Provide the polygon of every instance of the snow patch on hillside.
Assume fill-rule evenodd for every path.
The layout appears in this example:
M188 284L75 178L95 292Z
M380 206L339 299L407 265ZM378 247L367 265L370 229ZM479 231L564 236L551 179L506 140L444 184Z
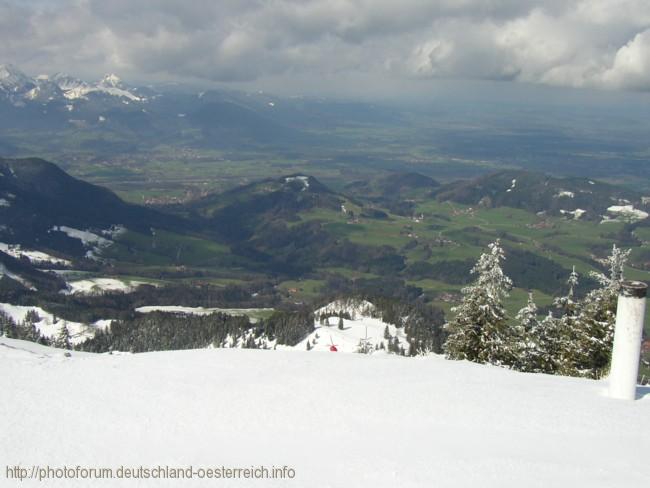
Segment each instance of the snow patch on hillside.
M112 240L121 235L125 233L128 230L122 225L114 225L109 228L110 229L103 230L102 229L101 234L111 239Z
M70 266L72 263L68 260L52 256L44 252L32 250L24 249L18 244L8 244L0 242L0 251L1 251L17 259L24 257L34 264L38 264L49 263L64 266Z
M562 190L561 190L554 196L557 198L562 198L564 197L569 198L573 198L575 197L575 193L570 191Z
M2 263L0 263L0 278L6 276L20 283L24 286L30 289L35 291L36 289L31 283L22 277L8 270L8 268Z
M309 179L307 176L295 176L291 177L286 177L284 182L289 183L294 181L298 181L302 182L303 186L302 190L300 191L305 191L310 186Z
M614 205L607 208L607 213L612 216L605 216L602 222L613 221L637 221L647 219L649 215L647 212L635 208L630 204L628 205Z
M314 311L315 321L314 326L315 330L294 347L303 350L307 349L307 341L311 351L329 351L333 345L338 352L356 353L361 349L371 353L386 351L392 346L396 350L402 349L408 353L409 346L404 329L385 323L377 315L375 305L368 301L355 299L338 299Z
M650 389L639 389L640 400L631 403L604 397L607 382L522 373L434 356L406 358L389 355L370 356L303 352L216 349L117 355L73 354L64 358L63 351L0 337L0 433L0 456L6 465L46 463L51 466L77 465L113 467L122 465L227 466L289 465L297 471L295 480L238 479L223 485L242 487L286 487L461 488L581 487L600 488L646 486L648 481L647 457L650 446ZM95 484L116 487L197 487L211 484L194 479L134 479L92 483L87 480L48 481L47 486L85 487Z
M97 321L92 324L95 329L107 330L111 327L113 320L111 319L102 319Z
M71 238L80 240L83 245L90 248L86 253L86 257L90 259L98 259L97 255L100 254L102 249L111 245L112 241L87 230L81 230L65 226L55 226L48 232L56 231L63 232ZM118 235L123 231L121 226L113 226L109 229L101 232L109 236Z
M62 232L68 235L69 237L81 240L84 245L92 245L107 246L111 244L110 241L93 233L89 231L84 231L65 226L55 226L50 230Z
M5 303L0 303L0 310L6 314L17 324L25 321L27 314L31 311L35 312L40 319L35 325L39 332L44 336L51 339L56 339L60 332L63 326L67 327L71 337L70 342L73 344L78 344L94 336L94 332L92 328L87 325L76 322L68 321L58 318L39 307L14 305Z
M356 320L340 319L336 317L328 317L322 324L317 320L314 325L316 330L293 348L306 351L308 340L312 351L329 351L332 345L336 347L337 352L352 353L357 353L366 341L369 352L375 353L388 351L390 341L397 344L397 348L401 347L408 353L409 345L403 328L397 328L384 322L378 318L358 316ZM339 319L344 327L339 329ZM385 338L386 329L390 338Z
M586 213L586 210L580 209L579 208L572 211L562 210L560 210L560 213L564 215L568 215L572 216L573 219L578 220Z
M349 299L338 299L316 310L314 313L317 318L322 315L337 315L348 314L353 319L360 317L372 317L376 309L375 305L370 302L365 300Z
M0 207L10 207L11 205L11 203L7 200L3 198L0 198Z
M209 315L215 313L222 313L234 316L248 316L251 323L255 323L259 320L255 316L256 314L263 313L272 312L273 308L244 308L240 309L234 308L213 308L158 305L156 306L144 306L136 308L135 311L141 313L161 312L178 314L199 315Z
M125 281L113 278L92 278L67 282L68 289L61 292L65 294L78 295L99 295L105 292L118 292L129 293L135 290L137 287L147 283L138 281L130 280Z

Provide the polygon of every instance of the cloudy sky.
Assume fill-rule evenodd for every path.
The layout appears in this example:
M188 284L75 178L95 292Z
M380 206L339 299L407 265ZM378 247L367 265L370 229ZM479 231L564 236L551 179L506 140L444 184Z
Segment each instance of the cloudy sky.
M188 80L226 83L234 87L276 82L307 92L340 85L363 92L371 82L397 91L414 83L422 85L447 80L486 80L584 88L650 92L650 0L211 0L0 0L0 63L13 63L30 74L61 71L84 77L98 77L110 71L135 80Z

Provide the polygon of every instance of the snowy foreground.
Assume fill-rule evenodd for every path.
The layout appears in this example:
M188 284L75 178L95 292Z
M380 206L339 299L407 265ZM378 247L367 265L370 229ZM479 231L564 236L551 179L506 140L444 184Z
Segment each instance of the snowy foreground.
M616 487L649 486L648 458L650 451L650 389L638 388L639 399L631 403L604 397L605 382L517 373L493 367L445 360L435 356L423 358L319 352L214 349L138 354L93 355L72 352L67 358L63 351L0 337L0 460L0 486L156 486L435 487ZM103 480L19 481L7 479L6 465L31 469L32 465L103 467L174 466L214 467L291 466L296 472L294 480Z

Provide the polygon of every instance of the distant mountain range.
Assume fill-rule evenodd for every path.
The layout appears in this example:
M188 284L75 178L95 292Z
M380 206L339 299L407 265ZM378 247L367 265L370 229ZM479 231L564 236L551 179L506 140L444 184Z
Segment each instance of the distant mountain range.
M116 74L108 74L98 81L90 82L62 73L30 77L13 65L0 65L0 155L9 156L16 154L21 147L41 147L35 153L54 151L90 151L98 157L136 152L140 148L150 149L160 144L172 144L178 147L219 148L223 147L241 149L257 144L284 146L315 142L315 138L303 130L306 119L321 120L318 102L307 111L278 106L277 99L261 93L253 95L237 92L213 91L192 92L185 89L168 89L160 90L149 87L127 85ZM33 136L48 133L46 138ZM293 100L292 105L301 105Z
M61 102L79 100L87 100L92 97L114 97L130 102L141 102L146 101L147 97L138 93L138 87L127 87L116 74L109 74L97 82L87 82L64 73L58 73L51 75L42 75L31 77L25 74L13 65L0 65L0 96L13 105L19 107L31 103L40 103Z

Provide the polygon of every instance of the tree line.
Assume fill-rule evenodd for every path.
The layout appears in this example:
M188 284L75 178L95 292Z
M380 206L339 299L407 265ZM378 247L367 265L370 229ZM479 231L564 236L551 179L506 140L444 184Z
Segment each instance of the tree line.
M504 252L498 240L489 245L487 252L481 255L471 271L475 278L471 284L462 289L463 298L460 304L452 309L454 316L445 326L448 336L444 346L445 355L451 359L464 359L480 363L489 363L522 371L599 378L608 372L611 357L618 291L624 278L624 267L630 253L613 246L611 254L605 261L607 273L590 272L590 277L599 285L580 299L575 296L580 279L575 269L568 275L566 295L554 299L554 311L541 318L531 292L527 303L511 320L502 302L512 287L512 282L503 270Z

